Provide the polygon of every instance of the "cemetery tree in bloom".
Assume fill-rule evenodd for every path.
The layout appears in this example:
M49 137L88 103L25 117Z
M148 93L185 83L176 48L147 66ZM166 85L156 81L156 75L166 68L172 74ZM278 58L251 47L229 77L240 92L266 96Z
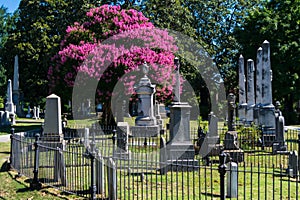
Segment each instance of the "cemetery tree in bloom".
M115 92L123 92L128 95L134 95L134 87L138 82L142 74L142 66L145 62L150 67L150 71L148 75L151 81L157 85L156 99L163 102L172 98L173 85L175 84L174 63L174 53L177 49L174 40L166 31L155 28L153 24L140 12L133 9L124 10L117 6L102 5L104 6L90 9L86 14L88 20L82 23L77 22L67 28L65 37L60 46L60 51L53 58L53 63L48 70L48 75L50 90L61 96L66 100L71 100L72 96L72 89L75 84L85 85L90 79L95 79L99 81L96 93L96 103L104 103L104 118L106 123L111 123L112 115L111 117L110 101ZM123 90L119 91L114 91L115 85L121 82ZM86 75L77 81L76 78L79 72Z

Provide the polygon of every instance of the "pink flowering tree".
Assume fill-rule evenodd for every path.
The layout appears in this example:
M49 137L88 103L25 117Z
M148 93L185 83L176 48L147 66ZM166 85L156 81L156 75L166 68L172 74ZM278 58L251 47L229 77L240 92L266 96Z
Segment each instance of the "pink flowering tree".
M81 24L75 23L67 28L65 37L60 46L60 50L52 59L53 65L49 67L48 75L50 91L61 95L63 99L70 99L72 90L74 84L86 84L89 79L95 79L99 82L96 92L96 103L102 103L105 105L107 118L112 118L109 115L111 97L117 92L113 89L118 82L122 82L123 87L122 92L128 95L134 95L134 86L139 82L139 73L134 73L142 70L141 67L145 62L150 67L150 71L148 75L152 82L157 85L156 99L162 102L173 99L172 89L175 83L174 64L174 53L177 49L174 39L164 30L156 29L153 25L142 13L132 9L127 10L123 10L118 6L103 5L97 8L92 8L86 15L88 20ZM78 79L75 79L79 72L86 75Z

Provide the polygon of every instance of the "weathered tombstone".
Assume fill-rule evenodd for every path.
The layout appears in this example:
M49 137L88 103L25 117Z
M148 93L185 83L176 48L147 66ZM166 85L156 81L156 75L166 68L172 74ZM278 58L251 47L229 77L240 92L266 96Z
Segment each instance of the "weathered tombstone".
M247 104L246 117L246 121L249 123L253 122L254 117L253 113L253 109L255 105L255 101L254 84L254 63L252 59L248 59L247 62Z
M234 129L234 111L236 107L235 102L235 95L232 93L231 92L228 96L227 100L228 102L227 104L228 108L228 129L229 131L233 131Z
M280 153L286 153L287 149L286 143L284 138L285 128L284 129L285 124L284 117L279 114L281 113L277 113L276 115L275 113L276 119L275 118L276 124L276 129L275 134L276 132L275 141L273 144L273 154Z
M159 161L160 167L160 173L163 174L167 173L168 169L167 163L168 159L167 157L166 142L164 137L160 137L160 155L159 159L160 163Z
M129 124L126 122L118 122L117 125L117 148L115 152L114 151L115 155L114 156L122 158L129 159L130 157L130 153L128 150L128 140L129 128Z
M287 174L292 177L296 178L298 174L298 152L295 150L289 153L289 159L287 171Z
M48 141L62 142L63 138L62 129L61 110L61 102L60 97L54 94L52 94L47 97L46 102L46 109L44 127L44 131L41 140Z
M151 84L150 80L147 76L147 75L149 71L149 66L145 63L143 66L144 77L142 78L141 79L138 85L135 89L138 99L138 115L135 121L136 126L152 126L157 124L156 119L154 115L154 107L153 102L155 90L155 85Z
M224 148L224 153L225 153L229 154L233 162L243 162L244 160L244 152L241 148L240 150L238 139L238 135L237 131L228 131L225 133Z
M227 175L227 197L230 198L237 198L238 194L238 167L237 163L234 162L230 162L228 166L227 165L228 170Z
M244 70L244 59L242 55L240 55L239 62L239 99L238 114L239 120L243 122L246 120L246 110L247 106L246 99L246 95L245 84L246 82Z

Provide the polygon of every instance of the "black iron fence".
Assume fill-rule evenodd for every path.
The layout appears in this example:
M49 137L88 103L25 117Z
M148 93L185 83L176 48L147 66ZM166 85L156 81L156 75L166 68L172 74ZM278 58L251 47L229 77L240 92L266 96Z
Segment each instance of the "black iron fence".
M174 160L170 161L161 159L161 142L159 137L128 137L127 145L128 149L124 151L119 151L117 141L124 138L118 138L114 127L95 127L75 129L64 129L64 141L56 142L43 139L43 133L11 133L11 166L21 174L31 178L31 188L39 188L44 184L68 193L77 195L89 199L217 199L299 199L299 161L296 149L299 153L300 143L299 130L288 130L285 134L287 153L274 154L272 147L261 145L260 138L261 133L257 130L252 128L246 129L238 134L239 145L243 152L243 160L237 163L233 162L224 151L209 156L209 164L200 154L194 156L198 163L186 161ZM198 130L191 130L191 140L197 149ZM224 143L226 129L219 129L220 145ZM163 170L167 165L168 171Z

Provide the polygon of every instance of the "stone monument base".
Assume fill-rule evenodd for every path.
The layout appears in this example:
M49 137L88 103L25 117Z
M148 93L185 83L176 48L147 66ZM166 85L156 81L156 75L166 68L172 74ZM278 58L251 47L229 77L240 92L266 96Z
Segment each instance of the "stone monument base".
M161 167L159 170L160 173L163 174L167 173L169 171L181 172L192 171L198 171L200 166L199 165L199 161L195 159L184 159L180 160L168 160L167 163L163 163L162 162Z
M136 137L157 137L159 135L160 131L160 129L158 125L155 125L151 126L131 126L130 128L131 136Z
M289 151L287 151L287 147L286 145L279 142L274 142L272 146L272 153L275 154L289 154Z

